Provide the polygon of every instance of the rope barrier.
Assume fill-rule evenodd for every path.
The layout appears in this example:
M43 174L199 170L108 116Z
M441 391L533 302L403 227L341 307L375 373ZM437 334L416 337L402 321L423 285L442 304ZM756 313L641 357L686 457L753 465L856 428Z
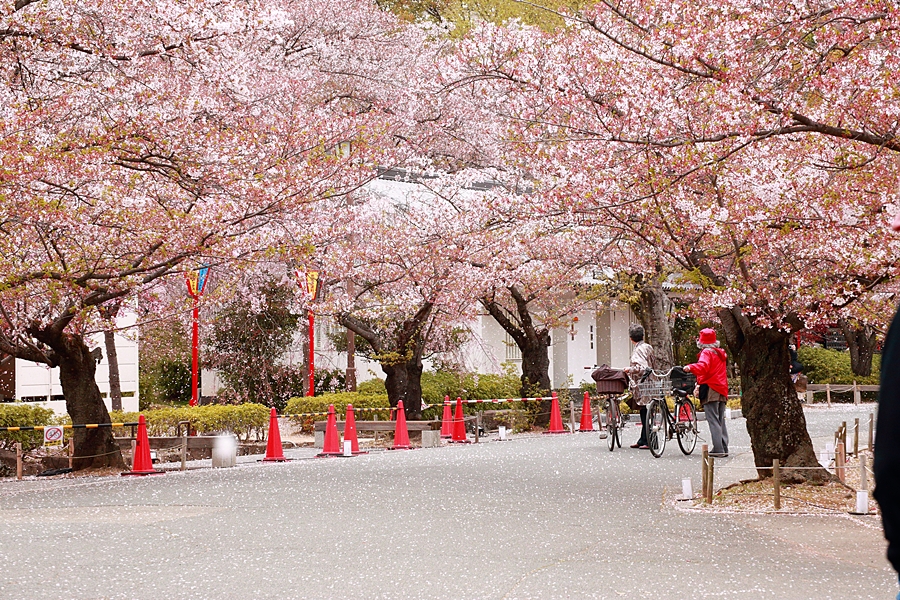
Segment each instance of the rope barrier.
M128 422L124 423L111 423L89 424L74 424L58 425L36 426L4 426L0 427L0 432L6 431L10 432L27 431L43 431L49 427L61 427L64 429L76 429L85 428L90 429L104 427L138 426L139 422Z

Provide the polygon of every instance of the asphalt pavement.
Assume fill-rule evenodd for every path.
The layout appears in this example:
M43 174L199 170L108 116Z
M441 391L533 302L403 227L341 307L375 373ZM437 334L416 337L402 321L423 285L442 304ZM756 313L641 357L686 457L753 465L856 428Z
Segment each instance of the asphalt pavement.
M634 425L626 433L623 449L610 452L596 433L518 436L511 439L412 451L379 451L352 458L315 459L313 449L285 450L293 462L264 465L251 456L229 469L197 469L144 478L37 479L0 482L0 598L223 598L581 598L888 599L897 595L897 576L884 558L885 547L878 517L711 514L685 510L677 500L685 477L699 487L700 455L683 456L674 441L659 460L644 451L627 448L638 436ZM718 463L717 485L754 476L743 418L729 421L732 457ZM808 427L818 451L841 421L866 420L871 407L807 410Z

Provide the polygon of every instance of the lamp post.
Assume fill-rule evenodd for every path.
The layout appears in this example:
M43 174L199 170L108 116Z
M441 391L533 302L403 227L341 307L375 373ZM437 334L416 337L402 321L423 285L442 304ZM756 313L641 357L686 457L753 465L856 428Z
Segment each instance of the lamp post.
M312 309L312 304L316 297L318 289L318 271L309 271L305 272L297 271L296 276L301 287L308 297L308 308L307 306L308 320L309 355L308 364L308 391L307 396L314 396L315 391L314 374L315 335L314 322L314 313Z
M198 405L199 386L199 301L205 289L208 278L209 267L205 265L195 270L187 271L185 274L188 292L193 300L192 333L192 395L189 405L194 406Z

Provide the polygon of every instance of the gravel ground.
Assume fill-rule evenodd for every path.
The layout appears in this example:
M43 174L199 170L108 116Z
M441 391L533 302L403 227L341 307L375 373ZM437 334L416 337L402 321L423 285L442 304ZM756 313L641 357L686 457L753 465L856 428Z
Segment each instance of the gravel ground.
M379 451L353 458L314 459L315 449L302 448L284 451L294 462L261 465L255 457L240 457L235 469L199 469L206 461L193 461L189 471L144 478L81 478L0 482L0 598L424 598L786 598L797 599L892 598L897 592L897 576L886 561L880 523L876 517L706 514L679 509L682 478L690 477L699 488L700 452L685 458L673 443L659 460L630 447L610 453L596 434L519 436L511 440L410 451ZM717 463L717 485L753 476L752 461L743 419L729 421L733 457ZM841 421L867 417L870 407L807 410L809 429L818 451ZM638 427L629 427L623 445L637 439Z

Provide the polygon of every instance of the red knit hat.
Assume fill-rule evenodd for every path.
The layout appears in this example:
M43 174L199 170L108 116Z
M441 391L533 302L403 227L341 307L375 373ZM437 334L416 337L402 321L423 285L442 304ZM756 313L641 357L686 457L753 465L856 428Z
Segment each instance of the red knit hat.
M717 342L715 329L707 328L699 331L699 343L705 345L709 345L714 344Z

